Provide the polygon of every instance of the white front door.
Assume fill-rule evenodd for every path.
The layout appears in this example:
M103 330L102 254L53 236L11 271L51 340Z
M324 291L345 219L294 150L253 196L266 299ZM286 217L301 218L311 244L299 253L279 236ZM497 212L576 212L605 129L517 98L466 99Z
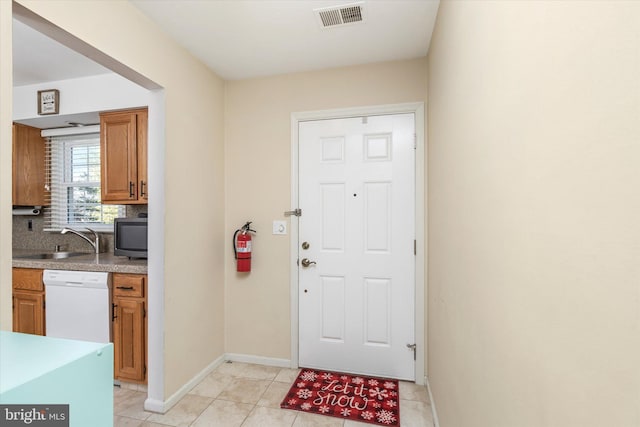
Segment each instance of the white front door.
M415 266L414 245L415 229L415 119L413 113L300 122L299 127L299 207L303 210L299 222L299 366L415 380L415 351L409 347L415 343L414 320Z

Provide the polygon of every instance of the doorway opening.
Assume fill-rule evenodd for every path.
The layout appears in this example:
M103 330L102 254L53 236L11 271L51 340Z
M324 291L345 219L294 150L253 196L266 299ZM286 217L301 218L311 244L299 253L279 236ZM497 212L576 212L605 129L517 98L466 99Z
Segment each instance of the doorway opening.
M164 193L165 111L164 89L157 83L97 49L93 46L53 24L19 3L13 2L12 7L13 17L32 29L56 41L66 47L81 54L111 71L148 91L148 138L155 142L148 147L148 176L155 184L149 188L149 198L148 209L154 213L149 219L149 239L148 276L155 286L149 287L148 298L148 389L145 409L164 413L164 350L163 346L164 296Z

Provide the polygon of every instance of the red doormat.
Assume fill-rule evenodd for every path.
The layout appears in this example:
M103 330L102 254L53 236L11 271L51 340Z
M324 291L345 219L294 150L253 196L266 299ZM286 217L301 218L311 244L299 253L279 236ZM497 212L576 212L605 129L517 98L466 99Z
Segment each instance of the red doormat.
M399 385L397 380L378 378L316 370L303 368L282 402L280 406L285 409L291 409L379 425L388 426L400 426L399 401Z

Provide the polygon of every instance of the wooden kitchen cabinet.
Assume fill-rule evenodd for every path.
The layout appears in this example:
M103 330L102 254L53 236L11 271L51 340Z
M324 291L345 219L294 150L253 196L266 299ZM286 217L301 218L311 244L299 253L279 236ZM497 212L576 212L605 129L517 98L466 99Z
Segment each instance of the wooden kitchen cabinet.
M146 204L148 200L147 155L147 139L148 117L147 108L127 111L100 113L101 173L101 193L102 203L109 204Z
M146 384L147 331L146 310L146 289L147 275L114 273L112 278L113 294L113 330L114 352L114 375L116 379Z
M41 206L46 204L45 194L45 140L41 136L41 130L37 128L15 123L13 124L12 145L12 151L13 155L12 164L13 181L12 198L12 204L15 206Z
M13 297L13 331L18 332L39 335L45 335L45 296L44 285L42 280L43 274L43 269L37 269L13 268L13 277L12 281Z

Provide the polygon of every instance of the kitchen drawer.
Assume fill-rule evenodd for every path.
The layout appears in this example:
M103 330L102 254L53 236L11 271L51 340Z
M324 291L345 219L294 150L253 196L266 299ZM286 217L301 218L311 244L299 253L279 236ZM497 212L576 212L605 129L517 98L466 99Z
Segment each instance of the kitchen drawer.
M14 290L21 289L21 290L44 291L43 278L43 269L16 268L12 268L13 274L12 284Z
M114 273L113 276L113 296L134 297L144 297L145 293L144 287L146 279L145 275Z

